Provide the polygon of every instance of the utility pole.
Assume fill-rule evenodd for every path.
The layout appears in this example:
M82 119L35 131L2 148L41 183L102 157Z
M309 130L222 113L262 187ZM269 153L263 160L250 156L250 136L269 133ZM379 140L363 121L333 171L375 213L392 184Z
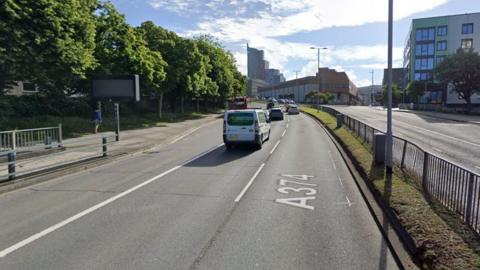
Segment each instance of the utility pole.
M387 95L388 97L387 120L387 135L386 164L386 173L391 175L393 172L393 143L392 120L392 73L393 37L393 0L389 0L388 19L388 91Z
M321 89L321 85L320 68L320 51L322 50L326 50L329 48L323 47L310 47L310 49L316 49L317 51L317 68L318 80L319 86L318 93L320 94ZM317 98L317 111L319 111L319 95Z
M374 71L373 68L371 72L372 76L372 80L371 93L369 99L369 106L372 106L372 104L374 93Z
M299 100L299 99L298 95L295 95L295 90L298 94L300 92L298 88L298 75L300 71L298 70L296 70L294 71L296 75L295 83L294 98L294 99L297 103Z

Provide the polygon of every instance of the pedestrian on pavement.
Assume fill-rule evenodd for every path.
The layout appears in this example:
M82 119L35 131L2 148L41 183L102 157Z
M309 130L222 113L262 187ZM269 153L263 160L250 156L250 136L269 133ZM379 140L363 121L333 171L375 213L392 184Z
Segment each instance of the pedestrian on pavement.
M92 116L94 124L94 133L97 134L98 132L99 127L102 122L102 119L101 110L98 109L93 112Z

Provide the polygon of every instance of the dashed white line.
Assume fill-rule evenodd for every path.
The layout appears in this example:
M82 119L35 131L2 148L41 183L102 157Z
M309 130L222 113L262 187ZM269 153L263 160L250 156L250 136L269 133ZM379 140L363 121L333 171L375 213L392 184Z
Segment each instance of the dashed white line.
M347 203L350 208L352 204L349 199L347 195L346 197Z
M282 134L281 137L284 137L286 133L287 130L285 129Z
M115 201L151 183L177 170L183 166L219 148L219 147L223 145L218 145L211 149L191 159L164 172L141 183L117 195L110 198L87 209L58 223L15 244L1 251L0 252L0 259L15 251L57 230L103 207L114 202Z
M340 176L337 176L337 178L342 186L343 186L343 182Z
M270 152L270 155L273 154L273 153L276 149L280 143L280 140L278 140Z
M242 198L246 192L252 184L253 182L264 167L265 165L265 163L262 163L260 167L259 167L255 173L244 188L242 190L239 195L238 195L234 201L235 202L239 202Z
M286 124L286 128L290 127L289 126L289 124Z

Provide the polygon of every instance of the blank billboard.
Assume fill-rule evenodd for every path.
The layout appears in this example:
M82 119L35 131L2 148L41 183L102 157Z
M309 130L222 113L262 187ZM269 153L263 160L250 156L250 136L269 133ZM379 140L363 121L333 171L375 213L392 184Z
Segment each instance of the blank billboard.
M100 100L125 101L132 101L130 100L139 101L140 99L140 94L139 75L114 75L112 76L101 76L95 77L92 81L92 94L95 99Z

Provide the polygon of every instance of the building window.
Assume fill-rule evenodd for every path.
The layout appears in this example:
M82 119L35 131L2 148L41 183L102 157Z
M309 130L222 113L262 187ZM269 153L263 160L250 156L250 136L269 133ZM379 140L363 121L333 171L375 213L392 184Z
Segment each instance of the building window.
M416 41L431 41L435 39L435 27L431 27L433 28L427 28L417 29L416 32Z
M420 81L426 81L431 79L432 78L432 74L427 72L418 72L416 73L415 74L415 80Z
M433 69L434 58L432 56L431 58L427 58L417 59L415 61L415 70L429 70Z
M473 23L469 23L467 24L463 24L462 27L462 34L473 34L474 29L473 28Z
M445 60L445 56L437 56L436 61L436 63L437 65L441 63Z
M446 51L447 49L447 41L439 41L437 44L437 51Z
M473 48L473 39L462 39L461 44L461 48L464 49L469 49Z
M429 43L427 44L420 44L416 45L416 50L415 55L418 56L427 56L434 55L434 43Z
M448 26L444 25L445 26L438 26L437 31L437 35L440 36L447 36L448 32Z

